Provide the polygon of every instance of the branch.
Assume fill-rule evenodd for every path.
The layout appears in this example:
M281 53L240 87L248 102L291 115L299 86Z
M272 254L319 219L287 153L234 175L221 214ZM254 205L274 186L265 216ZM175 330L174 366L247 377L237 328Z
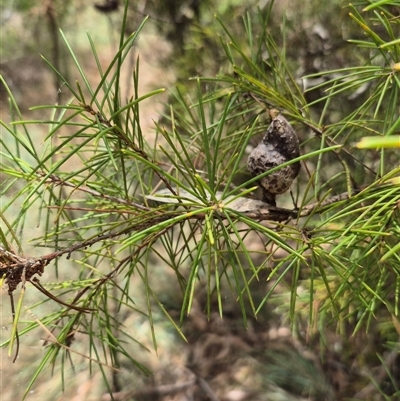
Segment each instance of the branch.
M11 250L9 251L0 246L0 278L5 280L5 282L8 286L8 292L12 293L21 282L27 281L32 282L34 275L42 275L45 267L53 260L61 256L66 254L68 260L73 252L90 247L98 242L111 239L137 231L143 230L156 224L171 218L171 213L164 215L157 215L149 220L126 228L118 232L111 233L100 235L86 241L81 242L70 247L42 256L33 258L22 256ZM39 289L37 285L35 287Z
M289 209L273 206L263 201L242 197L237 197L231 196L221 200L217 206L220 210L227 209L231 209L246 216L255 220L267 220L281 222L293 218L305 217L313 213L320 213L324 211L326 207L335 203L348 199L364 190L368 186L364 186L354 190L350 193L346 192L333 196L321 202L317 202L303 207L300 209ZM179 200L167 190L169 189L161 189L154 194L146 196L147 200L152 200L157 202L177 205L179 201L199 201L193 195L183 190L174 189L180 196ZM217 191L215 194L216 199L222 198L222 192ZM192 218L199 218L201 215L193 215ZM192 203L185 205L194 205Z
M51 261L65 254L68 260L73 252L90 247L98 242L105 241L138 231L144 230L182 213L182 211L178 209L171 213L162 213L156 208L150 208L134 203L127 203L134 207L140 207L151 215L147 220L139 222L116 232L99 235L90 239L46 255L34 258L26 257L0 247L0 277L4 278L11 294L21 282L28 281L34 284L37 289L45 293L43 288L32 276L43 274L45 268ZM221 212L221 218L224 218L224 209L229 209L255 220L280 222L307 216L313 213L322 213L329 205L348 199L364 190L367 186L353 190L351 194L346 192L333 196L321 202L317 202L298 209L288 209L272 206L262 201L241 197L237 198L229 197L221 201L214 207ZM197 212L189 208L194 206L192 200L196 198L182 190L173 189L173 193L179 193L179 198L171 194L170 189L163 189L145 198L149 200L185 207L186 218L180 221L192 219L205 220L206 214ZM86 188L78 188L96 196L107 197ZM222 197L222 193L216 192L215 197ZM62 185L74 185L62 181ZM59 182L53 176L52 182ZM178 222L174 221L171 226ZM117 200L123 202L122 198ZM55 296L54 300L59 301Z
M275 207L259 200L253 200L249 199L247 203L249 209L243 213L248 217L257 220L265 221L266 220L280 222L290 219L295 218L305 217L315 213L321 213L325 211L327 207L335 203L350 199L351 197L360 193L366 188L366 186L353 190L350 195L348 191L331 197L321 202L316 202L301 208L301 210L297 209L290 209Z
M52 173L45 181L46 184L52 184L56 186L63 186L73 188L74 190L83 192L89 194L94 197L103 199L111 201L116 203L134 207L138 209L143 210L149 211L151 209L143 205L120 198L113 196L107 195L84 186L78 186L72 182L66 181L57 176ZM41 176L45 176L45 173L37 173Z

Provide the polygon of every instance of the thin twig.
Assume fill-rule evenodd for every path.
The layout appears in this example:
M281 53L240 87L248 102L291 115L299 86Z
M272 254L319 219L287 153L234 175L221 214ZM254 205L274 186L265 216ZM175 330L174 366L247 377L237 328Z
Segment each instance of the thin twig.
M62 305L66 306L69 309L73 309L78 311L87 313L93 311L95 311L95 309L87 308L83 308L75 306L76 305L66 303L56 297L44 288L41 284L38 278L34 277L34 278L30 280L30 283L41 292L46 296L51 299Z
M151 210L151 209L143 205L120 198L113 196L107 195L97 191L85 186L79 186L63 179L53 174L46 179L45 183L50 184L59 185L72 188L77 191L79 191L90 194L92 196L108 200L119 204L123 204L129 206L134 207L141 210ZM39 173L39 175L46 175L43 173Z

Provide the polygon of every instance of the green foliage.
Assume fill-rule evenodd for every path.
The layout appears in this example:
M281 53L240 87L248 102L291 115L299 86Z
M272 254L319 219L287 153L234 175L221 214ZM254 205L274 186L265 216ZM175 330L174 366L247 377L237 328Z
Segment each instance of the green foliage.
M128 6L126 2L118 51L108 68L103 71L92 38L88 36L92 55L98 67L99 83L93 86L65 34L61 36L79 75L74 84L44 58L72 97L66 105L36 107L50 112L48 120L25 121L6 82L13 122L1 122L4 132L0 140L2 190L0 271L11 298L17 286L21 289L10 339L3 343L15 352L17 336L45 326L51 342L26 391L48 364L65 366L66 357L75 353L71 343L77 332L87 336L87 360L91 369L96 364L110 393L113 389L106 368L119 369L121 361L148 374L148 369L133 356L132 347L144 347L119 319L117 313L138 314L149 320L154 348L158 349L154 311L160 309L182 338L186 337L181 327L199 293L204 293L207 317L215 310L223 318L227 294L234 296L246 327L250 317L261 315L267 304L279 303L279 311L299 335L308 326L311 336L324 338L324 324L344 335L371 330L371 326L387 323L381 338L395 334L399 316L400 259L398 255L400 236L399 216L400 188L390 180L399 175L397 149L359 150L353 146L365 136L391 137L398 132L398 96L400 83L396 66L400 49L398 39L399 21L384 2L359 2L350 8L350 16L367 38L352 40L354 48L367 49L353 65L310 74L302 78L317 83L304 91L295 69L295 62L269 31L273 9L272 1L265 11L243 15L244 36L233 34L222 18L216 18L223 33L220 38L227 63L216 77L194 79L195 91L188 96L175 89L171 104L156 126L156 140L150 140L142 131L139 109L143 101L164 91L164 87L143 95L138 92L140 70L138 61L133 72L134 94L130 99L121 99L121 68L144 27L146 20L128 37L124 36ZM244 213L232 207L234 199L249 196L257 186L257 179L246 175L245 163L249 144L268 127L267 110L272 107L281 109L296 129L302 142L302 156L286 164L302 161L303 168L292 195L293 205L275 210L277 217L264 221L268 212ZM55 300L50 313L26 323L17 321L25 293L34 287L47 297L31 310ZM37 223L42 233L32 240L39 256L24 256L28 228ZM176 292L181 311L177 319L165 305L167 291ZM43 142L33 139L33 126L47 124L49 132ZM51 284L37 278L54 267L57 282ZM346 96L355 98L353 110L343 110L340 99ZM170 199L155 202L159 185L168 191ZM162 269L170 282L160 284L157 269ZM258 282L268 280L263 292L256 289ZM281 36L288 36L287 26L283 23ZM12 214L15 205L20 206L17 215ZM318 94L312 101L307 95Z

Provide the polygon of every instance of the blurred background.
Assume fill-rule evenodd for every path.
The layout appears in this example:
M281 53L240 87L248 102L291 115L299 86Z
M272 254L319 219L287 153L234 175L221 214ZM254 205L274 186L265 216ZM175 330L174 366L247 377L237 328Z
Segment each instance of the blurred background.
M234 300L226 300L224 319L212 314L209 321L205 315L200 295L182 329L190 342L186 344L162 314L154 316L158 342L157 354L153 349L148 318L126 314L117 316L145 348L133 343L131 352L154 373L148 377L121 361L121 374L97 371L92 375L87 369L87 361L82 359L82 365L65 361L64 376L61 380L59 361L42 373L27 396L27 400L111 400L102 375L110 375L116 400L164 400L285 401L298 400L385 399L383 395L362 376L363 363L374 365L380 346L379 333L361 333L345 342L334 330L326 332L324 342L330 344L321 359L319 340L307 347L292 334L287 316L281 314L279 298L267 306L257 319L250 319L247 331L243 326L242 316ZM63 31L90 80L99 82L98 69L92 55L87 33L91 35L103 68L107 67L118 49L123 7L122 0L102 0L86 2L74 0L4 0L1 5L1 48L0 73L12 91L25 119L48 119L47 111L28 109L33 106L68 102L68 93L43 61L43 56L73 82L76 72L58 30ZM246 13L266 12L270 1L237 0L215 1L207 0L129 0L129 18L125 29L127 35L135 31L145 17L149 19L126 64L121 85L123 98L129 98L134 92L132 74L138 56L140 60L139 94L144 94L152 89L177 87L185 94L189 94L194 84L190 77L232 73L220 42L221 28L215 21L216 14L237 38L243 35L243 19ZM279 46L286 46L287 62L297 80L306 75L358 64L368 55L362 51L355 52L346 40L361 35L351 22L342 2L337 0L278 0L273 7L273 17L268 28ZM45 353L42 340L48 336L44 329L22 335L18 359L14 364L5 347L0 349L0 381L2 401L22 399L25 390ZM154 134L154 125L172 98L168 90L164 94L141 103L142 130L150 137ZM165 270L154 265L154 271L164 294L162 301L172 316L179 317L180 299ZM355 107L363 88L357 94L332 101L329 121L336 121ZM2 288L0 302L1 312L1 344L9 338L11 326L9 295ZM9 122L15 117L9 113L8 97L5 88L0 85L0 111L2 121ZM45 298L31 288L25 294L25 306L39 303ZM74 348L85 354L85 343L77 332ZM41 255L44 249L30 248L27 242L25 250L35 256ZM33 131L39 141L47 135L49 127L43 126L43 132ZM47 270L43 282L56 282L55 275ZM322 95L317 90L307 93L309 102ZM21 315L29 320L35 318L30 310L25 308ZM261 281L259 285L260 294L264 294L269 285ZM323 107L322 103L312 109L317 117ZM51 313L51 306L45 303L40 311ZM145 297L137 293L138 308ZM317 83L303 81L306 87ZM32 235L37 230L33 224Z

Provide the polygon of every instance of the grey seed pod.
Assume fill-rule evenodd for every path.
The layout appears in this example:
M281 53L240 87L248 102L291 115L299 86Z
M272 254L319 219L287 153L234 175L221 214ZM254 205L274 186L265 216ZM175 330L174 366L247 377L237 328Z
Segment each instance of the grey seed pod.
M248 158L247 165L248 170L253 176L257 176L271 169L300 156L299 142L296 134L294 130L285 118L280 114L273 118L271 123L261 142L250 154ZM300 161L278 170L273 173L266 176L259 181L263 191L263 200L268 203L275 206L275 196L286 192L290 187L293 181L299 173L300 169Z

